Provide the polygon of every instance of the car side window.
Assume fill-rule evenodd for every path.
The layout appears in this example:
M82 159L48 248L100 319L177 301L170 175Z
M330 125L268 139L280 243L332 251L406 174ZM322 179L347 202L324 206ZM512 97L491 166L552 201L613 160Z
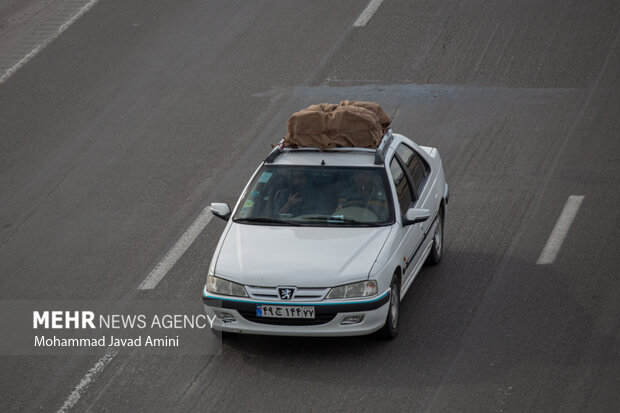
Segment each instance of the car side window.
M390 164L390 170L391 174L396 190L398 201L400 206L401 214L404 215L411 205L413 200L410 188L406 176L397 159L394 157Z
M413 186L419 195L428 173L428 167L418 154L406 145L401 143L398 147L396 151L406 167L412 179Z

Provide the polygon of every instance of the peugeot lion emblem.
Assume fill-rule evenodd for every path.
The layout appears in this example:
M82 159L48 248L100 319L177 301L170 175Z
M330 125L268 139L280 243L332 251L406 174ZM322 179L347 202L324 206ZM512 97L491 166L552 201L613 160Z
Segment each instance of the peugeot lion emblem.
M294 288L284 287L278 287L278 292L281 300L291 300L294 292Z

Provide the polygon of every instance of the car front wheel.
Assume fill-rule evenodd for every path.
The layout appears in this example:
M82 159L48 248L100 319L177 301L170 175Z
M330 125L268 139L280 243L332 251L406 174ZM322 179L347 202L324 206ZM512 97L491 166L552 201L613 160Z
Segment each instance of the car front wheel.
M399 318L400 296L400 287L397 276L394 274L390 287L390 298L388 312L385 324L381 331L381 333L384 338L391 339L395 338L398 334L399 328Z
M444 215L443 211L440 211L438 216L434 234L433 235L433 242L432 246L431 251L428 257L427 262L432 265L436 265L440 263L443 254L444 234L443 227L444 229Z

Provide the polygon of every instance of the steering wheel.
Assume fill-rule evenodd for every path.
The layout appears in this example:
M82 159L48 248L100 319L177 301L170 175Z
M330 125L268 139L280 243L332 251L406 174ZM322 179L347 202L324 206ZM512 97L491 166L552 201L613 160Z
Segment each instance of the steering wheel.
M342 207L333 213L335 215L342 215L346 218L353 219L362 222L374 222L378 221L378 216L364 203L357 202L353 202L343 207Z
M342 204L341 209L354 207L359 208L368 209L368 205L365 202L361 201L347 201Z

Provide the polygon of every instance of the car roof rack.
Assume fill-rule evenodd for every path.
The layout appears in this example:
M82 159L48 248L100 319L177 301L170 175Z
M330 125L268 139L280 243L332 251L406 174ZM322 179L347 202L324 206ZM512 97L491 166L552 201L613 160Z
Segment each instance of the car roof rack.
M383 165L385 162L385 158L387 151L391 144L394 138L392 133L392 129L390 127L384 136L383 136L381 141L375 152L375 165Z
M279 155L285 152L300 152L304 151L321 152L348 152L352 151L365 152L374 152L375 156L374 165L383 165L385 162L385 158L387 151L394 139L391 127L383 136L380 143L376 149L353 147L339 147L327 149L306 147L292 148L284 148L284 138L279 142L265 159L264 163L273 163Z

